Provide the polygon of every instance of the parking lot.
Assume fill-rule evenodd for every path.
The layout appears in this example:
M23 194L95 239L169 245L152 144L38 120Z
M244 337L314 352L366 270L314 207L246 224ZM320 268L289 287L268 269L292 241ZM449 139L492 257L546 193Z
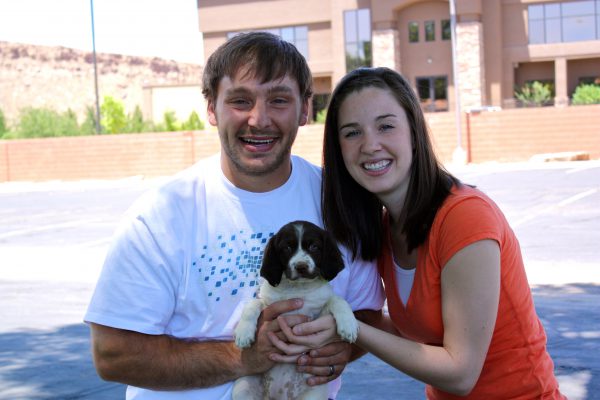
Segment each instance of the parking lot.
M0 346L0 399L108 399L123 398L124 386L102 382L94 373L89 348L89 330L81 321L98 275L111 234L124 211L142 192L160 184L163 179L132 178L111 181L23 183L19 182L0 184ZM556 372L563 391L571 399L600 399L600 314L597 304L600 299L600 161L580 161L578 162L468 165L450 169L466 182L476 185L491 196L504 211L520 241L537 308L548 334L548 348L555 362ZM370 356L366 356L347 367L340 399L408 399L423 398L423 386Z

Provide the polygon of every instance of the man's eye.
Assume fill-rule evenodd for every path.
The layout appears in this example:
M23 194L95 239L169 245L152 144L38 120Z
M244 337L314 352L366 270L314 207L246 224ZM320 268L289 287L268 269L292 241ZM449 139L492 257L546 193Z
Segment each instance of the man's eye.
M249 105L250 103L248 100L239 98L241 99L232 99L227 102L235 107L245 107Z

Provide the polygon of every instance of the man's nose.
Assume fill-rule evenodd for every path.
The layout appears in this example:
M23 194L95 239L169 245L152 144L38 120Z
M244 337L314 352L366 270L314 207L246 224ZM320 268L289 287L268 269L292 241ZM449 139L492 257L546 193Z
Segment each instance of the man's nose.
M267 106L262 102L256 102L250 111L250 114L248 120L248 125L260 129L265 128L269 126L271 121L269 116Z

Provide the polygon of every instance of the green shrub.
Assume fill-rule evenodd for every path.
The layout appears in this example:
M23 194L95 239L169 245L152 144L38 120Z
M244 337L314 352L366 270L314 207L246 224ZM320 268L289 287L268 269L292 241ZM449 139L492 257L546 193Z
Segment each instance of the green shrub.
M515 91L515 97L522 102L525 107L538 107L551 104L553 96L552 92L552 88L550 84L534 81L534 82L525 84L520 90Z
M151 121L144 120L143 114L139 106L136 106L133 113L128 114L127 118L127 122L126 126L124 130L125 133L137 133L152 132L156 129L154 125Z
M33 138L42 137L71 136L80 135L81 133L77 120L76 114L70 109L66 112L62 114L50 109L32 108L26 108L21 111L19 120L15 128L15 133L10 137L19 138Z
M187 120L182 124L181 129L184 130L203 130L204 128L204 124L200 119L196 111L192 111L189 116Z
M100 108L101 110L101 123L103 131L112 134L124 132L127 125L127 118L123 103L110 96L105 96L102 104Z
M91 106L87 106L86 109L85 119L84 120L80 127L80 131L82 135L91 135L96 133L96 114L95 109Z
M165 131L170 132L181 130L181 126L177 119L175 112L171 110L168 110L164 112L163 117L163 122L165 127Z
M327 109L323 109L319 111L318 110L316 117L316 122L319 123L325 123L327 113Z
M8 132L8 129L5 117L3 112L0 108L0 138L6 133Z
M584 84L578 86L575 91L572 98L572 105L600 104L600 85L590 84Z

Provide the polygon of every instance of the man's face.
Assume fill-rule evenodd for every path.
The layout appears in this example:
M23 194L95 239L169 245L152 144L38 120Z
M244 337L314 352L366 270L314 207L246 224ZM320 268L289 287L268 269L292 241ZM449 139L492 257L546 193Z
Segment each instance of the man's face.
M234 77L225 77L220 80L216 101L208 103L208 117L211 124L218 127L222 150L221 165L226 177L236 186L249 191L261 192L271 190L286 182L291 171L290 159L291 149L299 127L307 122L308 101L301 98L297 82L287 75L282 78L264 83L242 70Z

